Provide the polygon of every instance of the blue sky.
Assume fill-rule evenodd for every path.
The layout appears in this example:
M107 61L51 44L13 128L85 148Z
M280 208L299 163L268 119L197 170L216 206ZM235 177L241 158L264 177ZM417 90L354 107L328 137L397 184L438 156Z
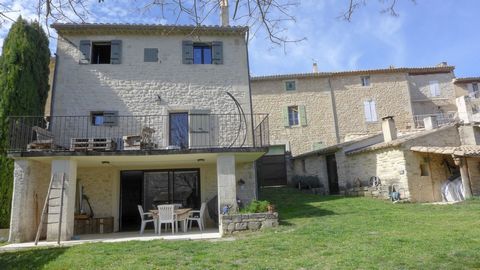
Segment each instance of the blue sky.
M376 0L367 1L368 5L356 11L351 22L346 22L337 18L347 6L348 0L300 0L301 4L292 10L293 15L297 18L296 22L288 23L286 35L292 39L307 38L298 44L288 44L285 48L276 46L269 42L261 31L250 42L250 54L251 74L258 75L310 72L313 60L318 62L319 71L332 71L383 68L392 65L400 67L432 66L443 61L456 66L455 72L458 77L473 76L480 76L480 34L480 0L417 0L415 4L408 0L398 0L397 12L400 16L394 17L380 12L384 7ZM173 16L161 17L157 9L144 13L138 12L141 0L106 0L106 3L98 4L96 0L91 0L90 6L92 11L89 17L90 22L174 23ZM34 0L5 1L15 12L9 15L15 18L19 13L28 18L35 18ZM10 24L6 23L0 29L0 42L2 42ZM215 14L205 23L217 24L218 20ZM56 40L52 39L52 49Z

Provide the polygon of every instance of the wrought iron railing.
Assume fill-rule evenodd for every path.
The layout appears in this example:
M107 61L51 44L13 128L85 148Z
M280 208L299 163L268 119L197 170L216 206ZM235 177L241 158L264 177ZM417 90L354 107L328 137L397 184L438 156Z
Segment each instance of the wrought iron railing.
M452 112L440 113L432 114L414 115L414 120L415 128L424 128L424 120L426 117L435 116L438 124L440 126L446 125L455 121L455 117L456 113L455 111L450 111Z
M26 116L19 116L9 117L9 152L34 151L98 151L157 150L164 149L168 150L214 148L255 147L265 147L269 145L268 114L189 114L184 121L176 122L168 115L116 116L107 116L96 122L93 116L54 116L48 117Z

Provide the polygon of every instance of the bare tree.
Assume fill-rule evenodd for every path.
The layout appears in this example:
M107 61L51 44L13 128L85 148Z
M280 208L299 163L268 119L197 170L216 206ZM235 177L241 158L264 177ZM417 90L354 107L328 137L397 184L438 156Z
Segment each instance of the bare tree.
M131 9L142 14L149 12L158 12L160 18L175 18L172 24L186 21L196 26L211 23L213 18L217 19L222 8L226 5L232 14L231 21L233 25L249 26L253 37L260 33L270 40L273 44L282 45L293 42L299 42L305 38L290 39L287 34L287 24L297 21L292 11L300 5L301 0L174 0L131 0ZM92 2L105 3L112 0L36 0L37 20L43 23L48 32L50 22L60 22L81 23L86 22L91 14L90 9L94 7ZM350 22L355 11L367 4L366 0L345 0L348 7L341 17ZM393 16L399 16L395 9L398 0L378 0L384 8L380 12L387 12ZM8 20L14 20L11 15L16 11L6 4L0 4L0 24Z

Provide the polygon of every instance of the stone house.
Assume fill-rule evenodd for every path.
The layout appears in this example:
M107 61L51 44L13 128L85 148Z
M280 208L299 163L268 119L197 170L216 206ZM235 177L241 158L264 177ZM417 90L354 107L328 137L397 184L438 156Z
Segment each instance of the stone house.
M236 208L238 199L245 203L257 197L254 161L266 152L269 143L267 115L252 113L250 94L246 38L248 29L241 27L217 26L208 27L122 24L52 24L58 36L50 116L10 117L12 127L9 154L14 160L14 190L9 241L14 242L33 241L51 180L54 187L59 187L65 178L62 215L48 215L48 226L43 236L48 240L57 239L61 219L61 240L70 240L76 230L77 213L83 213L81 194L87 195L95 216L113 220L113 231L136 229L140 226L137 204L147 210L160 203L176 203L198 210L202 202L213 202L220 209L227 205ZM49 208L50 213L59 212L53 204ZM50 196L61 195L59 191L52 191Z
M434 67L408 68L394 68L333 72L318 72L315 68L312 73L276 75L253 77L252 82L253 111L269 113L271 145L285 145L286 151L295 156L311 151L381 131L381 116L394 116L399 131L406 131L423 127L423 117L435 114L442 124L450 121L455 110L455 90L452 83L454 67L443 63Z

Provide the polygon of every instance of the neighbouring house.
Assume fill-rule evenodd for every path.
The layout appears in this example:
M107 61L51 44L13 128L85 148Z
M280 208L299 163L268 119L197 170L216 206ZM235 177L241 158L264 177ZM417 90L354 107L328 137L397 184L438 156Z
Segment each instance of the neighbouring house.
M404 134L398 134L393 117L386 117L382 119L382 134L358 139L302 154L292 158L292 174L298 176L314 176L318 178L325 189L325 193L336 194L364 195L387 198L391 195L392 190L399 192L401 198L416 202L436 202L446 199L442 195L442 189L447 181L460 177L464 187L466 196L472 195L480 195L480 170L478 165L480 160L480 130L478 118L471 113L472 99L468 96L457 98L458 110L458 119L456 123L440 126L435 116L429 116L424 119L424 130L412 133Z
M48 225L42 236L49 240L56 239L60 233L62 240L70 240L77 230L77 214L86 208L81 198L87 197L95 217L103 217L102 223L111 221L114 232L140 228L140 220L137 205L150 210L155 204L168 203L181 204L185 207L199 209L202 201L218 206L207 217L219 216L219 210L228 205L236 209L238 199L245 204L258 196L254 161L267 151L269 137L267 114L252 114L246 39L248 28L223 26L184 26L86 23L82 24L52 24L58 35L50 114L46 116L11 117L9 156L15 161L13 198L9 242L33 241L51 180L54 187L61 187L65 175L62 215L53 203L49 205ZM60 197L60 191L52 189L50 195L52 201Z

